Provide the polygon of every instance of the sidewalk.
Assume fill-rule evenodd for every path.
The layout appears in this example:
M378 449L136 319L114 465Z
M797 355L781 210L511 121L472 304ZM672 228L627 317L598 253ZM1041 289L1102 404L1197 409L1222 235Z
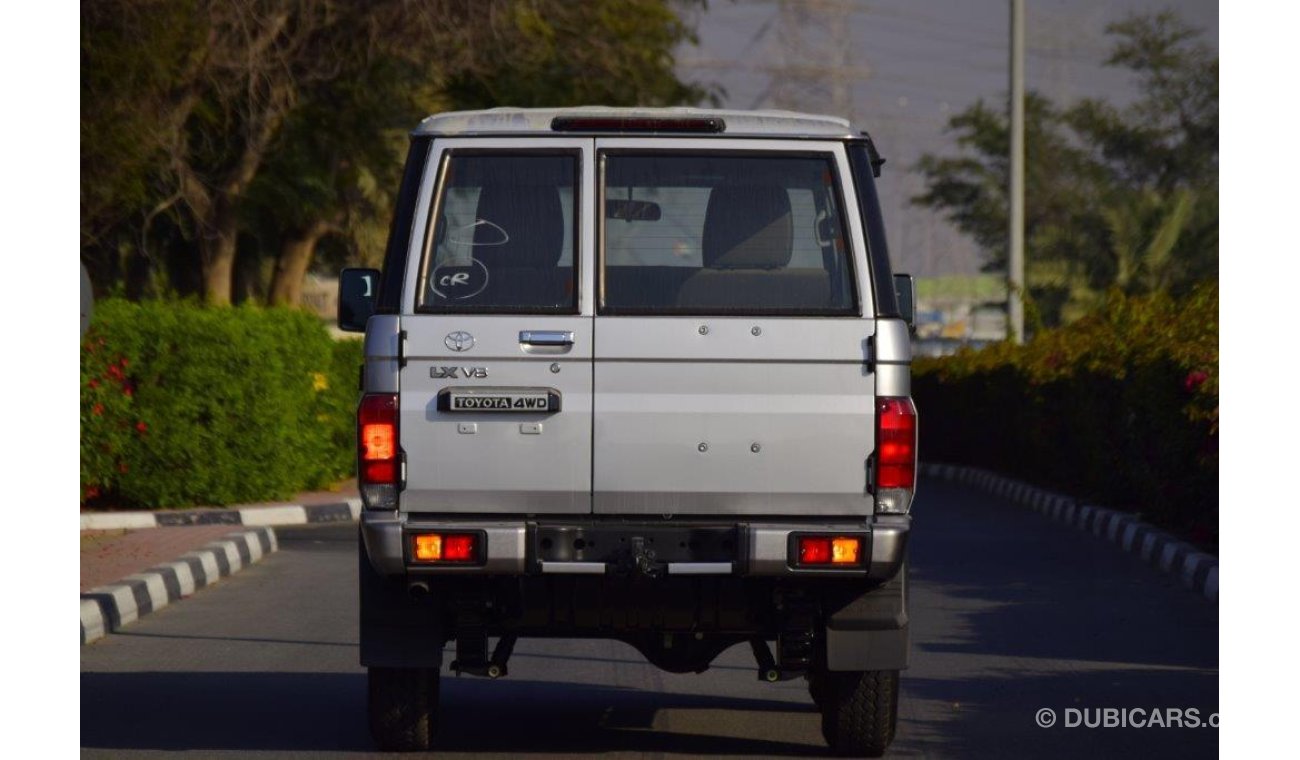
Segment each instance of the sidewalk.
M299 493L291 503L278 502L221 508L203 508L149 512L82 512L80 545L82 642L86 644L152 611L184 597L258 560L278 547L273 530L267 526L356 520L361 506L354 483L346 483L340 490Z

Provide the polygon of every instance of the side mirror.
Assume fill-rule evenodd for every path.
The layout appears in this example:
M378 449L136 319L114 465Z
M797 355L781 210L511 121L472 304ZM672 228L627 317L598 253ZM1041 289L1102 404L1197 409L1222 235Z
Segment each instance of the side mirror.
M346 268L340 272L337 320L339 329L348 332L364 332L368 318L375 312L380 272L374 269Z
M893 278L895 291L901 317L906 321L910 331L914 333L916 328L915 322L916 318L915 283L914 277L909 274L895 274Z

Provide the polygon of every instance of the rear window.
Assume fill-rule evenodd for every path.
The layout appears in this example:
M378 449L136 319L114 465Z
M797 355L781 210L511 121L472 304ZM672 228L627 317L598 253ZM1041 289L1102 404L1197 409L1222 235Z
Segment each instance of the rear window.
M837 180L830 155L626 154L607 154L603 177L602 314L852 315L858 312Z
M450 153L445 161L433 211L432 232L422 267L419 311L445 313L511 313L516 312L577 313L577 288L574 250L577 171L579 163L577 154Z

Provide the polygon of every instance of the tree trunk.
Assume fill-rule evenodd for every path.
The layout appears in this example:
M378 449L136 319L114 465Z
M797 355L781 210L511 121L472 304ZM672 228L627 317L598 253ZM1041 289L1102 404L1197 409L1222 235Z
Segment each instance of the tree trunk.
M237 242L238 222L232 203L224 198L219 198L213 216L208 226L200 235L200 252L202 256L204 289L207 304L217 306L229 306L232 300L233 278Z
M311 264L317 242L330 228L326 222L317 222L306 229L293 233L283 241L273 276L269 300L272 305L298 307L301 303L302 287L305 276Z

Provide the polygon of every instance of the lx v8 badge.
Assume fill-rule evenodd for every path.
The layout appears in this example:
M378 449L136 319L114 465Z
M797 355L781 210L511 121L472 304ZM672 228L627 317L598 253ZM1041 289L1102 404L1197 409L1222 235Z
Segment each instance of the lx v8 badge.
M484 379L488 377L488 371L486 367L474 367L454 366L450 367L440 366L435 366L430 368L430 377L436 379L446 379L471 378Z

